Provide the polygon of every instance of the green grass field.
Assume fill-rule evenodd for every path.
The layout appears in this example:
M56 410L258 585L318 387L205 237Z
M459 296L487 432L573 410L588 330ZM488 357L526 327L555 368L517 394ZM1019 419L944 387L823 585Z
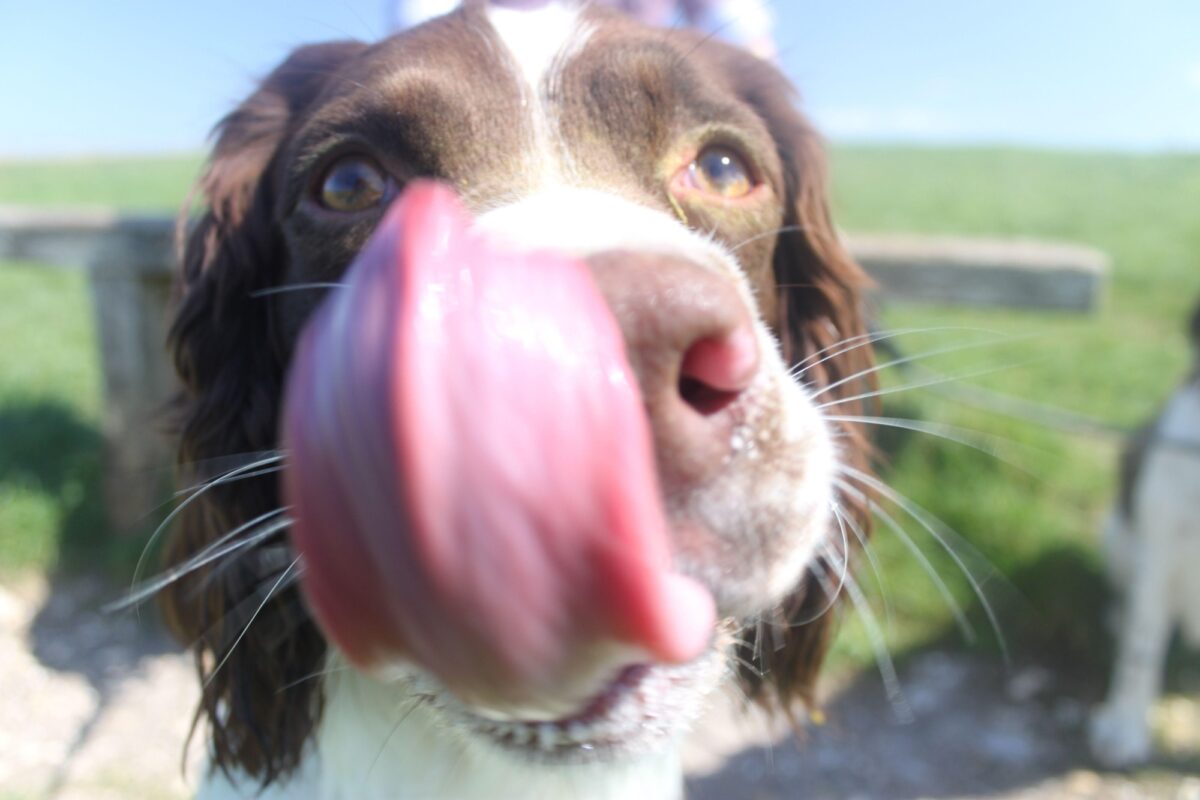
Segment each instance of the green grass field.
M37 206L105 206L131 211L178 211L201 164L200 156L187 155L170 157L12 162L0 162L0 204L15 204Z
M936 329L899 340L910 354L999 338L964 329L985 330L1013 338L933 358L929 367L950 374L992 371L971 383L1127 427L1153 412L1183 370L1187 355L1180 329L1187 309L1200 292L1200 156L1088 155L1010 150L839 147L833 151L836 209L841 226L852 231L902 231L1048 238L1096 246L1113 257L1114 271L1106 304L1096 315L1078 316L900 306L885 309L884 327ZM977 431L1001 458L927 435L880 429L887 483L940 518L972 549L962 560L979 576L1001 613L1001 629L1017 650L1035 646L1074 664L1100 664L1106 645L1100 622L1104 592L1095 548L1096 532L1112 491L1114 440L1075 436L983 411L930 391L901 391L907 378L889 374L885 413L927 425L952 425ZM0 459L0 574L96 561L108 540L99 509L99 379L86 284L81 274L10 263L0 266ZM173 210L181 203L200 159L186 158L0 165L0 202L45 205L101 204L139 210ZM955 635L951 608L927 570L896 533L880 525L871 550L884 569L881 582L865 564L857 575L895 654ZM992 647L990 628L960 567L911 518L904 525L951 597L964 608L985 647ZM859 664L874 657L860 615L848 612L838 657Z
M26 570L99 564L113 572L128 571L131 554L140 547L126 539L114 541L106 526L101 500L100 369L85 275L80 271L49 269L40 265L0 262L0 341L7 343L0 350L0 576ZM46 206L108 206L130 211L176 212L200 166L199 156L170 158L12 163L0 163L0 204Z

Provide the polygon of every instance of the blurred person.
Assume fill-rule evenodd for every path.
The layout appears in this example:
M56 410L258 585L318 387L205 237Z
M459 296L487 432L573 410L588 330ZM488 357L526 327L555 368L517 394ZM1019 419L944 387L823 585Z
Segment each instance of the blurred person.
M616 8L648 25L662 27L685 25L730 41L765 59L775 59L776 50L772 32L773 18L763 0L593 0L598 3ZM449 12L459 5L459 0L399 0L392 5L392 27L396 30L403 30ZM515 8L535 8L546 4L551 0L488 0L494 5Z

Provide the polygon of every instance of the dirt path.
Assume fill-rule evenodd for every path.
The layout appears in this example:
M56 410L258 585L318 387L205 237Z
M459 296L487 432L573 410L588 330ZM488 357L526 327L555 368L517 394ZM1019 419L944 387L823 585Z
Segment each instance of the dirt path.
M181 747L198 691L185 658L152 626L140 625L134 617L103 615L97 608L113 597L113 589L93 581L77 580L56 587L52 593L40 580L0 587L0 800L14 798L80 800L183 798L190 795L181 771Z
M1029 666L1007 674L986 663L958 654L929 653L913 661L901 678L913 722L902 723L872 674L838 690L827 704L828 723L800 742L760 717L746 717L724 708L715 711L689 749L690 800L901 800L967 798L1136 800L1200 800L1200 702L1171 698L1160 709L1160 728L1172 753L1158 767L1132 776L1104 775L1091 771L1079 737L1085 710L1048 671ZM129 616L106 616L96 610L114 591L93 581L75 579L50 588L37 580L0 587L0 800L148 800L189 796L181 768L181 749L197 692L189 665L161 633ZM194 758L187 775L196 775Z
M1033 666L1006 671L986 661L957 653L930 652L915 658L900 676L904 700L888 700L876 675L868 674L834 692L825 711L828 721L799 740L781 729L769 734L770 722L738 722L731 716L705 726L711 731L724 731L738 750L731 758L693 761L694 769L716 771L691 781L689 800L780 800L828 798L832 800L899 800L1008 798L1012 800L1160 800L1200 800L1200 778L1194 774L1200 764L1200 703L1172 697L1161 707L1162 729L1173 752L1158 765L1132 776L1097 773L1091 764L1082 739L1086 710L1049 671ZM724 752L720 742L710 736L714 751ZM759 744L746 747L747 738L755 738Z

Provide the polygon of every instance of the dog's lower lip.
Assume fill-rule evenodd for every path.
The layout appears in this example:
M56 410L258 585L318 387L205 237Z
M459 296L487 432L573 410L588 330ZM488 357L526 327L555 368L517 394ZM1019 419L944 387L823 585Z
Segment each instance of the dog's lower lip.
M664 718L658 705L662 695L670 693L678 681L667 669L646 665L635 665L622 670L609 685L576 713L552 720L525 720L497 721L469 713L474 730L503 748L555 759L588 759L648 744L671 729L670 719Z
M504 722L524 726L535 727L548 725L566 727L597 722L610 715L616 705L631 692L635 692L653 669L645 664L635 664L635 666L623 668L601 691L576 711L569 715L543 720L535 720L516 718Z
M608 716L620 699L631 692L635 692L651 671L651 667L644 665L635 665L626 668L598 695L594 698L577 713L567 717L551 720L520 720L519 724L536 726L544 724L552 724L566 727L573 724L584 725L598 721Z

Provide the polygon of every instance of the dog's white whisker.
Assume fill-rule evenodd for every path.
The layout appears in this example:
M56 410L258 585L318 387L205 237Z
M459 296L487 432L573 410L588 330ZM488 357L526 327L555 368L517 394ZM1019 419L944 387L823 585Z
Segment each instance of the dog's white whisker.
M1022 361L970 371L953 375L941 376L927 380L850 396L821 404L816 407L822 410L853 402L857 402L868 399L880 398L909 391L968 380L1020 368L1034 362L1035 358Z
M765 677L760 663L755 663L737 654L736 650L731 650L727 657L733 661L756 675L760 678Z
M166 587L197 570L232 553L251 547L291 525L291 519L280 520L272 524L263 525L261 530L253 531L250 535L236 541L231 541L240 535L287 512L288 508L280 508L259 516L235 528L218 539L184 563L167 571L161 575L138 586L125 597L104 607L106 613L121 611L142 603Z
M862 415L828 415L824 418L833 421L860 424L905 430L929 435L973 449L1029 475L1034 475L1029 469L1004 455L1000 450L1000 446L1019 447L1032 450L1033 448L1009 438L959 426L903 418Z
M241 461L235 466L244 466L246 460L257 460L269 455L278 455L281 461L284 456L277 449L244 454L207 459L200 461L181 463L176 465L177 470L199 471L201 467L218 464L227 465L232 461ZM147 511L146 518L177 501L181 497L188 495L204 486L207 481L173 491L168 498ZM270 474L271 470L265 470L249 474L245 477L257 477L266 474ZM226 466L225 470L237 468Z
M753 660L759 665L758 670L762 675L763 652L764 627L761 618L756 624L756 634L754 640ZM766 629L771 631L772 627L768 625Z
M287 455L282 449L274 448L240 453L233 453L209 458L190 461L182 461L176 464L177 468L189 475L197 475L204 474L209 476L206 480L188 487L185 491L189 492L202 487L207 481L220 477L230 471L244 467L251 463L273 458L281 463Z
M278 474L284 471L284 467L280 466L274 466L251 472L240 475L226 482L232 483L273 474ZM204 487L206 484L197 484L175 491L173 497L176 498L185 497Z
M862 623L872 647L876 663L887 697L899 723L910 724L915 721L915 717L905 695L894 663L888 650L886 639L867 600L853 576L847 576L846 592Z
M789 225L779 227L773 230L765 231L743 240L730 248L732 252L736 253L743 248L755 242L770 238L774 238L783 233L802 233L807 230L804 226L796 225Z
M840 523L847 526L853 534L861 551L867 559L876 583L883 607L885 629L890 631L892 624L892 613L890 600L884 573L869 538L852 514L848 513L841 508L840 504L834 503L834 512Z
M792 366L792 377L797 378L801 377L809 370L837 357L873 344L890 341L904 336L937 333L967 333L999 337L1003 335L993 330L972 327L952 326L939 326L920 328L903 328L884 330L872 330L867 333L841 339L816 351Z
M251 292L250 296L253 298L261 298L290 293L326 289L336 289L345 288L346 284L342 283L326 282L307 282L309 283L294 284L264 289Z
M416 695L407 703L408 707L399 717L380 744L378 750L367 771L368 777L373 773L389 744L399 730L408 719L420 706L429 702L429 697L425 695Z
M282 685L276 692L282 694L290 689L303 684L307 682L317 680L344 672L351 668L344 666L328 667L317 671L311 672L293 681Z
M831 611L835 606L848 574L849 566L849 542L845 524L835 509L834 514L841 537L842 548L840 553L826 543L821 546L820 551L823 558L815 559L810 567L810 572L819 582L827 600L825 605L805 618L793 620L789 623L792 627L810 624ZM838 571L836 583L829 578L827 560Z
M280 461L281 456L272 456L232 470L204 484L190 496L179 504L162 522L149 537L135 566L130 586L130 592L134 591L139 581L146 558L156 541L175 519L195 501L214 488L231 481L240 475Z
M208 686L232 656L235 651L262 611L281 589L286 588L285 583L294 573L295 578L299 578L301 571L301 558L297 557L291 563L282 573L266 593L261 602L234 641L227 649L220 661L216 664L207 677L204 684L204 689Z
M984 342L974 342L966 344L948 346L927 351L910 356L905 356L877 364L840 379L820 388L814 393L814 397L818 398L824 394L845 385L891 368L922 361L944 355L971 350L981 349L1002 344L1008 344L1031 336L1018 337L1014 336Z
M925 509L869 474L848 466L842 466L843 473L895 503L927 531L956 564L974 593L988 619L1005 663L1009 664L1011 660L1008 645L995 610L984 589L988 580L996 575L995 569L988 565L986 578L978 578L967 564L958 548L970 548L956 533ZM976 558L983 560L976 552Z
M968 643L975 643L976 634L964 611L943 578L938 574L937 569L900 523L879 503L863 490L856 487L845 480L839 479L838 484L840 489L868 505L875 515L882 520L914 557L935 587L951 612L962 635Z

